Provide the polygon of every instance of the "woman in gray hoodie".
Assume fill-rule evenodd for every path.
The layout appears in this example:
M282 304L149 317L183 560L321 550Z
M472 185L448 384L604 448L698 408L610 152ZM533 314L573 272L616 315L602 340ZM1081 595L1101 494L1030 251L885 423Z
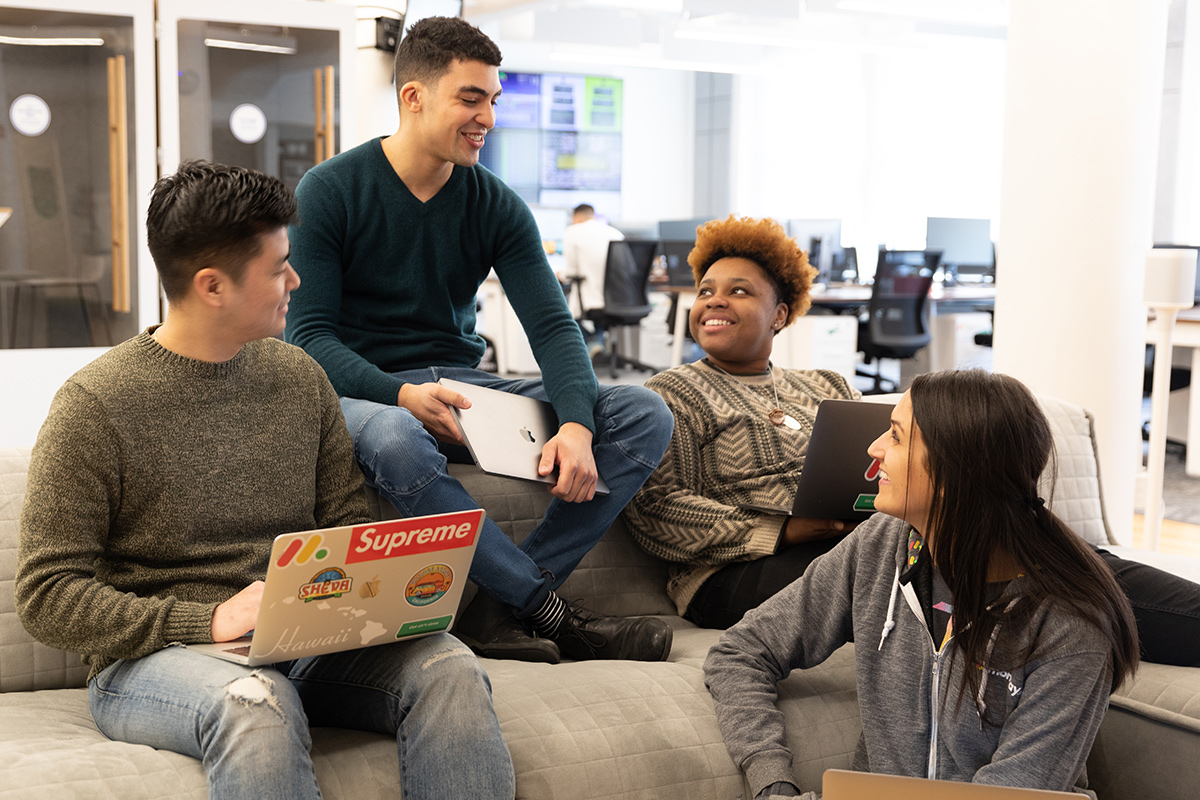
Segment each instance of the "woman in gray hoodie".
M854 760L855 770L1061 791L1086 787L1084 765L1112 692L1137 667L1138 645L1134 614L1113 575L1096 553L1049 511L1036 489L1053 453L1049 424L1029 390L1013 378L970 370L918 376L892 414L891 426L868 450L882 465L877 513L806 570L802 577L730 628L707 657L705 672L727 748L746 774L755 800L798 796L781 713L775 705L776 684L794 669L816 666L846 642L855 642L856 680L863 730Z

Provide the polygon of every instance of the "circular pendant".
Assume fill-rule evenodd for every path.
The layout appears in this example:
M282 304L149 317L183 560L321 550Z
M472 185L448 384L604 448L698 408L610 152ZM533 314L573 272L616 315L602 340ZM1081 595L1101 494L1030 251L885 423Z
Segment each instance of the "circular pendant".
M768 418L774 425L779 426L784 424L787 418L784 412L780 409L777 408L770 411Z
M798 421L790 415L785 415L782 421L785 426L793 430L800 430L800 425Z

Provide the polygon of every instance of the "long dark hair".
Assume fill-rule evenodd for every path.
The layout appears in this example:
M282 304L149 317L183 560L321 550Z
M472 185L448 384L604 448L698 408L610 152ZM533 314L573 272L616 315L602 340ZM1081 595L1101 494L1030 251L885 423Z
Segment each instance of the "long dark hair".
M1111 571L1091 548L1045 505L1038 492L1038 480L1046 474L1052 487L1056 471L1051 426L1029 389L1010 376L974 370L933 373L916 377L910 388L913 418L925 446L933 496L929 518L930 554L952 593L955 642L967 664L987 664L990 634L998 623L1015 624L1046 602L1057 603L1096 625L1109 639L1113 660L1113 690L1137 669L1139 649L1133 610ZM1025 576L1021 605L989 607L988 566L997 555L1010 557ZM981 670L965 668L960 696L975 697L980 687Z

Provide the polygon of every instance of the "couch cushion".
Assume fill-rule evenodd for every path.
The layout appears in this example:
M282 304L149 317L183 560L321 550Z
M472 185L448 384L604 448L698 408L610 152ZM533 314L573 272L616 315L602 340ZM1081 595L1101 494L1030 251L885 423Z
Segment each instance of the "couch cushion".
M88 672L79 657L41 644L25 631L15 611L14 589L20 514L26 486L30 455L30 448L0 448L0 692L83 686Z
M1054 439L1057 459L1057 479L1053 487L1049 486L1049 474L1044 476L1039 488L1053 511L1087 542L1099 546L1114 543L1103 506L1093 419L1091 413L1080 407L1053 397L1039 396L1038 400L1049 421Z
M0 694L0 751L4 754L0 771L0 795L7 797L48 797L129 800L188 798L203 800L208 797L205 776L201 761L169 751L109 740L96 727L90 714L85 688ZM398 757L394 738L376 734L330 728L314 728L312 755L319 783L325 797L359 800L379 800L400 797Z

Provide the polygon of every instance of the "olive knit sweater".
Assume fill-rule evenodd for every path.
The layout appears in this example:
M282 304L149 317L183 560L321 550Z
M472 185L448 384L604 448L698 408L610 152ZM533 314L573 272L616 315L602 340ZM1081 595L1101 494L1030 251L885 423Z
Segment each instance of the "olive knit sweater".
M273 536L284 533L369 520L362 483L337 398L319 366L297 348L272 339L250 342L230 362L212 363L184 358L160 346L147 331L116 347L78 372L58 391L33 451L22 516L15 592L17 609L25 626L40 642L83 655L94 675L115 659L142 657L173 642L210 642L214 607L264 575Z
M623 512L631 534L647 552L673 563L667 591L682 615L703 582L728 563L756 559L776 552L785 517L742 509L741 505L788 506L794 497L819 403L825 399L858 399L861 395L840 375L830 371L773 368L775 386L770 374L736 377L718 370L703 360L658 373L645 384L661 395L675 416L675 430L661 463ZM774 406L776 389L781 408L799 423L799 430L772 425L767 415Z

